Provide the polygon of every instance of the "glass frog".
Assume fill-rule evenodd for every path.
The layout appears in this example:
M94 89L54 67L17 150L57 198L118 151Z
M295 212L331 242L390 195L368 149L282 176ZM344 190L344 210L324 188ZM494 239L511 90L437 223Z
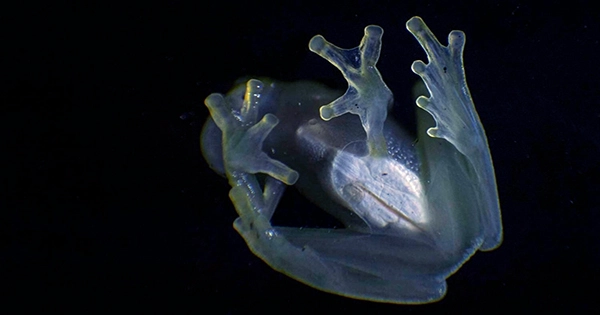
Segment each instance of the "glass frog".
M392 93L384 82L376 66L380 54L383 31L379 26L367 26L360 45L352 49L341 49L318 35L310 39L309 48L339 69L349 84L343 95L316 83L306 82L288 83L252 79L224 95L212 94L204 100L211 114L201 134L204 157L213 169L227 178L231 186L229 196L239 216L233 224L252 251L274 269L315 288L352 298L391 303L426 303L441 299L446 291L446 279L478 250L493 250L502 242L501 216L493 166L485 132L475 109L465 78L462 55L465 43L465 33L453 30L449 35L447 46L442 46L420 17L413 17L405 25L427 53L428 63L414 61L412 70L426 85L429 95L417 97L417 142L386 114L392 103ZM313 202L343 223L344 228L307 228L271 225L271 219L286 185L294 185Z

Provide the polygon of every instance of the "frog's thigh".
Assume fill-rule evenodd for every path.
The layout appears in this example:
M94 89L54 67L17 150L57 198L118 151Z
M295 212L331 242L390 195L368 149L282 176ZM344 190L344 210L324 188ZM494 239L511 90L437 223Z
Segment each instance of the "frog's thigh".
M383 235L372 235L345 230L317 229L307 229L276 227L278 237L286 238L286 246L279 248L281 259L274 268L304 283L325 291L352 297L377 301L399 302L399 297L406 303L421 303L441 299L446 291L445 277L450 267L441 255L427 244L410 239L404 239Z

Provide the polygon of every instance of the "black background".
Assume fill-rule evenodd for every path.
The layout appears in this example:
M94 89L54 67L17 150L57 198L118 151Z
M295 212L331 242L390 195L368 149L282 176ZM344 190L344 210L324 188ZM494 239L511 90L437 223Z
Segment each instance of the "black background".
M434 311L547 310L562 312L597 310L600 252L599 156L600 152L600 100L599 80L600 32L598 11L577 1L531 4L518 1L448 1L366 1L333 5L290 1L277 4L258 2L142 1L113 3L36 4L4 9L2 47L0 134L2 165L0 176L0 299L19 306L20 311L33 307L60 312L74 308L95 311L115 310L233 314L252 312L323 311L391 313ZM337 70L307 49L309 38L319 33L340 47L356 47L366 25L377 24L385 28L382 53L378 67L396 99L395 116L410 120L415 111L409 90L418 77L409 70L413 60L427 58L403 24L413 15L420 15L444 45L451 30L460 29L466 33L465 64L469 86L488 137L496 171L504 226L504 244L494 252L478 253L448 280L448 293L441 302L423 306L402 306L353 300L317 291L274 271L252 254L232 227L236 214L227 196L228 184L208 168L199 151L199 133L208 113L202 101L211 92L226 92L237 78L248 75L266 76L282 80L313 79L344 90L347 85ZM280 208L302 210L314 207L289 188Z

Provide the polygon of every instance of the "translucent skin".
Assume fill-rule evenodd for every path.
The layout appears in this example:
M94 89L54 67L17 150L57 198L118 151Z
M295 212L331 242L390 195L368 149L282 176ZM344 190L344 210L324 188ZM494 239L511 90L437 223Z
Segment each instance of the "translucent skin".
M365 27L365 35L357 48L345 50L332 45L321 36L315 36L309 43L310 50L320 55L340 70L349 83L344 95L311 82L283 83L267 80L249 80L245 86L238 86L226 95L212 94L204 101L212 114L202 132L202 147L205 158L214 170L227 177L232 188L229 195L240 217L233 224L254 253L273 268L320 290L354 298L393 303L426 303L441 299L446 291L446 279L479 249L492 250L501 244L502 228L493 167L485 133L471 99L465 78L462 60L465 37L461 31L450 32L448 47L442 46L418 16L407 21L407 27L427 53L429 64L416 60L411 69L422 78L429 91L429 97L420 96L415 103L426 111L418 111L418 142L407 136L392 119L387 119L387 110L393 97L376 67L381 48L382 28L373 25ZM344 229L304 228L273 226L270 221L286 185L295 185L310 199L343 223ZM257 173L267 174L262 186Z

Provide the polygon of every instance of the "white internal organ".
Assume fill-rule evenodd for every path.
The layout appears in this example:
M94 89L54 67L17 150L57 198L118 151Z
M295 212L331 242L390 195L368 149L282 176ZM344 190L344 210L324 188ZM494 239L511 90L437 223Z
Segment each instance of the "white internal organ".
M417 232L422 230L423 225L429 221L426 211L423 188L417 174L406 166L391 158L385 157L358 156L344 152L340 152L333 161L331 176L332 182L340 198L344 200L349 208L367 222L372 229L395 228Z

